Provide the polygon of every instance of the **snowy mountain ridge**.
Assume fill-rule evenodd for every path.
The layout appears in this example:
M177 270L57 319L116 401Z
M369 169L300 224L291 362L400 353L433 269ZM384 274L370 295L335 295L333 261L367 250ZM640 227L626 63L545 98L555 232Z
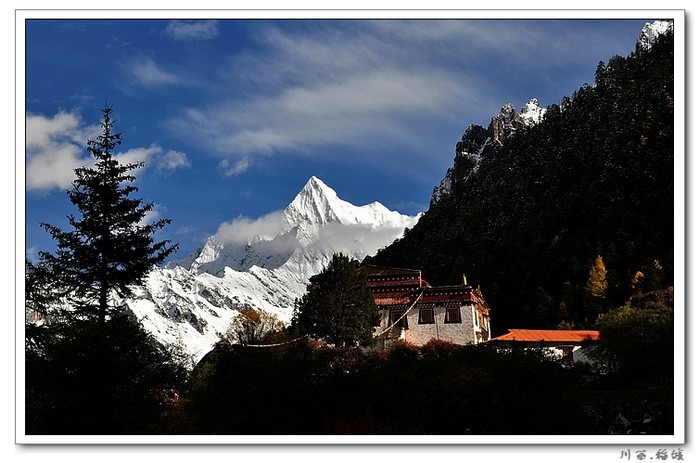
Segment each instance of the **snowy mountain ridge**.
M295 300L303 295L310 277L321 272L334 253L341 252L358 259L376 253L378 249L389 244L417 222L419 216L408 216L390 210L378 202L356 206L339 198L336 192L316 177L312 177L284 210L271 213L254 220L241 218L222 224L201 249L182 260L151 272L142 287L138 288L136 297L123 301L146 329L165 345L177 345L196 361L209 351L241 309L251 307L275 314L284 322L290 322Z

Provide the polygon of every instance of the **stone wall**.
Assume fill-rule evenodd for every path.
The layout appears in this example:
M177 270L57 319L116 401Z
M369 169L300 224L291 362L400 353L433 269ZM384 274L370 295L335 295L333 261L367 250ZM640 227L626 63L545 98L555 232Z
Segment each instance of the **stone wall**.
M402 339L412 344L422 345L433 339L448 341L460 345L475 344L477 340L476 333L481 327L475 328L476 310L472 305L464 305L459 307L461 323L446 323L446 307L442 306L434 307L434 323L419 323L420 305L411 309L406 316L408 326L402 329L398 328L401 324L397 324L397 328L392 329L391 333L394 338ZM390 324L390 310L380 310L381 320L376 333L384 331ZM401 312L397 308L395 312Z

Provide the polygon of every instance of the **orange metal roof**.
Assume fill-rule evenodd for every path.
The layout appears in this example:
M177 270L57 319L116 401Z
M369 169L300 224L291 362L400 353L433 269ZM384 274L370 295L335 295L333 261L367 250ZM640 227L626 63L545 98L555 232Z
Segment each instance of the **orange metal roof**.
M579 343L588 340L598 340L600 336L599 331L591 330L544 330L522 329L509 329L509 333L491 339L491 341L505 341L528 342L546 342L569 343L574 342Z

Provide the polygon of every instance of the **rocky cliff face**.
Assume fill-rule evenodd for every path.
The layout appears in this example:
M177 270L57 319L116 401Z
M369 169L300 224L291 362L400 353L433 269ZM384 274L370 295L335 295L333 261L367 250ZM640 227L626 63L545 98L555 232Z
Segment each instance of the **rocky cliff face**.
M540 107L537 99L533 97L519 112L510 102L502 107L498 114L492 117L489 125L486 129L479 125L473 124L468 127L463 136L456 146L456 152L453 166L448 169L444 179L434 190L431 200L431 205L438 202L442 198L450 194L457 182L466 181L472 173L476 171L483 157L488 155L495 147L501 145L507 138L520 131L539 123L544 116L546 109Z

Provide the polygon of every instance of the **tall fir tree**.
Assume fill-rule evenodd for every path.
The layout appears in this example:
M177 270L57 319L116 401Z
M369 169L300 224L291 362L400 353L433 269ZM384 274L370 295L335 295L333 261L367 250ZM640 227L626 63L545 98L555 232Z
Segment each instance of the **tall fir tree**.
M378 321L378 311L371 292L367 286L366 275L359 267L359 263L342 254L334 254L332 260L322 272L314 277L308 291L296 305L293 322L303 333L313 335L337 345L371 345L375 325Z
M109 305L109 298L113 291L123 298L132 294L131 286L142 282L148 271L177 249L177 245L171 245L169 240L155 242L153 235L171 221L167 219L161 219L151 223L145 223L146 214L153 209L153 203L144 203L142 199L130 197L138 190L133 184L135 178L130 172L143 166L143 162L122 164L114 156L114 148L122 143L122 134L113 132L112 107L106 106L102 109L101 134L94 140L88 140L87 148L95 160L95 165L75 168L76 178L68 192L71 203L79 210L79 216L69 215L68 221L73 230L65 231L56 226L45 223L41 225L57 242L56 253L41 252L40 257L51 269L53 273L70 297L77 312L93 316L103 323L114 308Z

